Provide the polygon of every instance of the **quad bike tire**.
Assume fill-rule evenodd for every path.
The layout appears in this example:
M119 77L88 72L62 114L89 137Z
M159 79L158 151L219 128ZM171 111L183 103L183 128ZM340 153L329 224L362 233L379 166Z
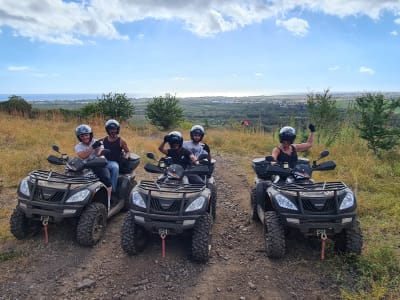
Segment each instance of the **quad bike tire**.
M211 195L210 199L211 205L211 212L212 218L215 222L216 218L216 212L217 194L217 187L213 184L209 184L208 187L211 191Z
M10 230L14 237L20 240L26 238L35 234L39 232L41 224L38 222L26 217L24 212L18 208L15 208L11 216L10 221Z
M363 238L359 221L355 219L352 227L348 229L345 229L340 233L334 237L334 249L340 253L349 253L353 254L360 255L362 251L363 242Z
M92 246L99 242L99 241L103 236L105 232L107 220L107 210L104 204L96 202L89 204L83 211L79 219L78 224L76 230L76 238L79 244L86 246Z
M266 211L264 215L264 232L266 247L266 255L270 258L280 258L284 257L285 253L285 234L283 226L280 221L279 217L275 211Z
M134 215L130 212L128 212L125 218L121 228L121 246L124 252L130 255L135 255L143 251L147 243L147 239L146 234L143 228L134 223Z
M250 195L251 211L251 219L254 221L260 221L259 217L258 216L257 208L256 193L256 188L252 188Z
M211 248L211 233L212 217L208 213L203 215L197 220L195 225L193 229L192 238L192 243L191 247L192 251L192 256L193 260L204 263L208 261L209 259Z

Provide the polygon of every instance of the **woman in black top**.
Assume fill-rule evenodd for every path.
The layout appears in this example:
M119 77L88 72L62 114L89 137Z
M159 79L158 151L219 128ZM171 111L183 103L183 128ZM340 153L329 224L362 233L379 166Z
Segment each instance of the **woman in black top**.
M297 144L293 144L296 137L296 132L294 128L289 126L286 126L280 129L279 135L280 141L280 146L276 147L272 151L272 155L275 161L282 163L288 163L289 168L294 168L297 162L298 158L297 152L302 152L307 150L312 147L315 133L315 127L312 123L309 126L310 131L310 135L306 143Z

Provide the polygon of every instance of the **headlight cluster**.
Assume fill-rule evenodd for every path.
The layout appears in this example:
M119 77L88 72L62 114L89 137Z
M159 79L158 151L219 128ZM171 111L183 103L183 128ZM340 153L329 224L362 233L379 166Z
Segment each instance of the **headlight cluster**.
M29 177L25 177L21 182L20 184L19 191L26 196L30 197L30 192L28 182Z
M76 193L69 197L66 201L66 203L72 203L84 201L90 193L90 191L89 189L85 189Z
M146 205L144 200L139 192L136 191L131 194L131 201L133 204L134 205L139 207L146 208Z
M185 212L189 212L197 210L200 210L203 206L206 200L207 199L203 196L200 196L190 203L190 205L186 208Z
M339 209L342 210L346 209L350 207L354 206L354 196L352 192L347 192L340 205Z
M281 194L277 194L275 197L276 201L280 207L291 210L293 210L297 211L298 209L295 204L286 197L285 196Z

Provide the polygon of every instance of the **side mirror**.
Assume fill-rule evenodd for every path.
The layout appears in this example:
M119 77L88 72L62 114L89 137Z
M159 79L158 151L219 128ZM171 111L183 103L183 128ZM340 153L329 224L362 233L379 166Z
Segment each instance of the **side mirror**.
M53 143L52 148L55 152L60 153L58 145L54 144Z
M325 150L321 152L320 155L320 159L328 156L329 155L329 151L327 150Z
M153 153L152 152L148 152L147 154L146 152L146 157L150 158L151 159L155 160L155 157Z

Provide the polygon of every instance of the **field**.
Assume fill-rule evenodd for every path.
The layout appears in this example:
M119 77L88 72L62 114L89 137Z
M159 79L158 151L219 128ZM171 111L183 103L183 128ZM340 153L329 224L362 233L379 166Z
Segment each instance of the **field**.
M380 159L374 157L353 127L344 124L335 141L329 148L330 158L336 162L338 166L335 171L319 173L314 177L318 180L342 180L356 192L359 205L358 212L364 235L364 245L363 254L360 258L339 257L329 268L340 277L341 272L353 272L359 284L351 289L338 279L338 285L342 284L342 297L348 299L395 299L400 297L400 204L398 200L400 196L400 151L396 149L386 154ZM0 143L2 151L0 153L0 176L3 192L16 188L20 179L33 169L48 168L46 156L51 153L51 144L58 144L62 150L72 155L73 146L76 142L74 131L78 121L73 120L65 121L55 114L52 118L30 120L8 115L0 114ZM241 127L239 122L241 110L244 119L248 119L251 113L256 121L258 103L239 104L215 103L211 104L190 103L197 108L190 113L202 120L207 117L212 126L206 131L206 140L215 155L239 157L236 162L243 169L247 183L251 185L254 176L250 166L251 159L269 154L271 150L278 142L275 137L277 124L269 128L255 126L250 129ZM122 124L121 133L127 140L133 151L144 157L146 152L158 153L157 148L164 134L147 124L139 127L132 123ZM0 242L4 243L13 239L8 228L8 220L13 207L8 203L0 203ZM87 120L98 137L104 135L104 120ZM315 158L325 147L323 137L319 137L308 155ZM232 117L231 126L218 126L217 121L230 122L224 115L229 112ZM180 130L189 138L188 133L191 123L187 122ZM0 256L7 260L14 258L5 252ZM289 115L286 109L286 118L292 114L289 109ZM220 116L222 110L224 117Z

